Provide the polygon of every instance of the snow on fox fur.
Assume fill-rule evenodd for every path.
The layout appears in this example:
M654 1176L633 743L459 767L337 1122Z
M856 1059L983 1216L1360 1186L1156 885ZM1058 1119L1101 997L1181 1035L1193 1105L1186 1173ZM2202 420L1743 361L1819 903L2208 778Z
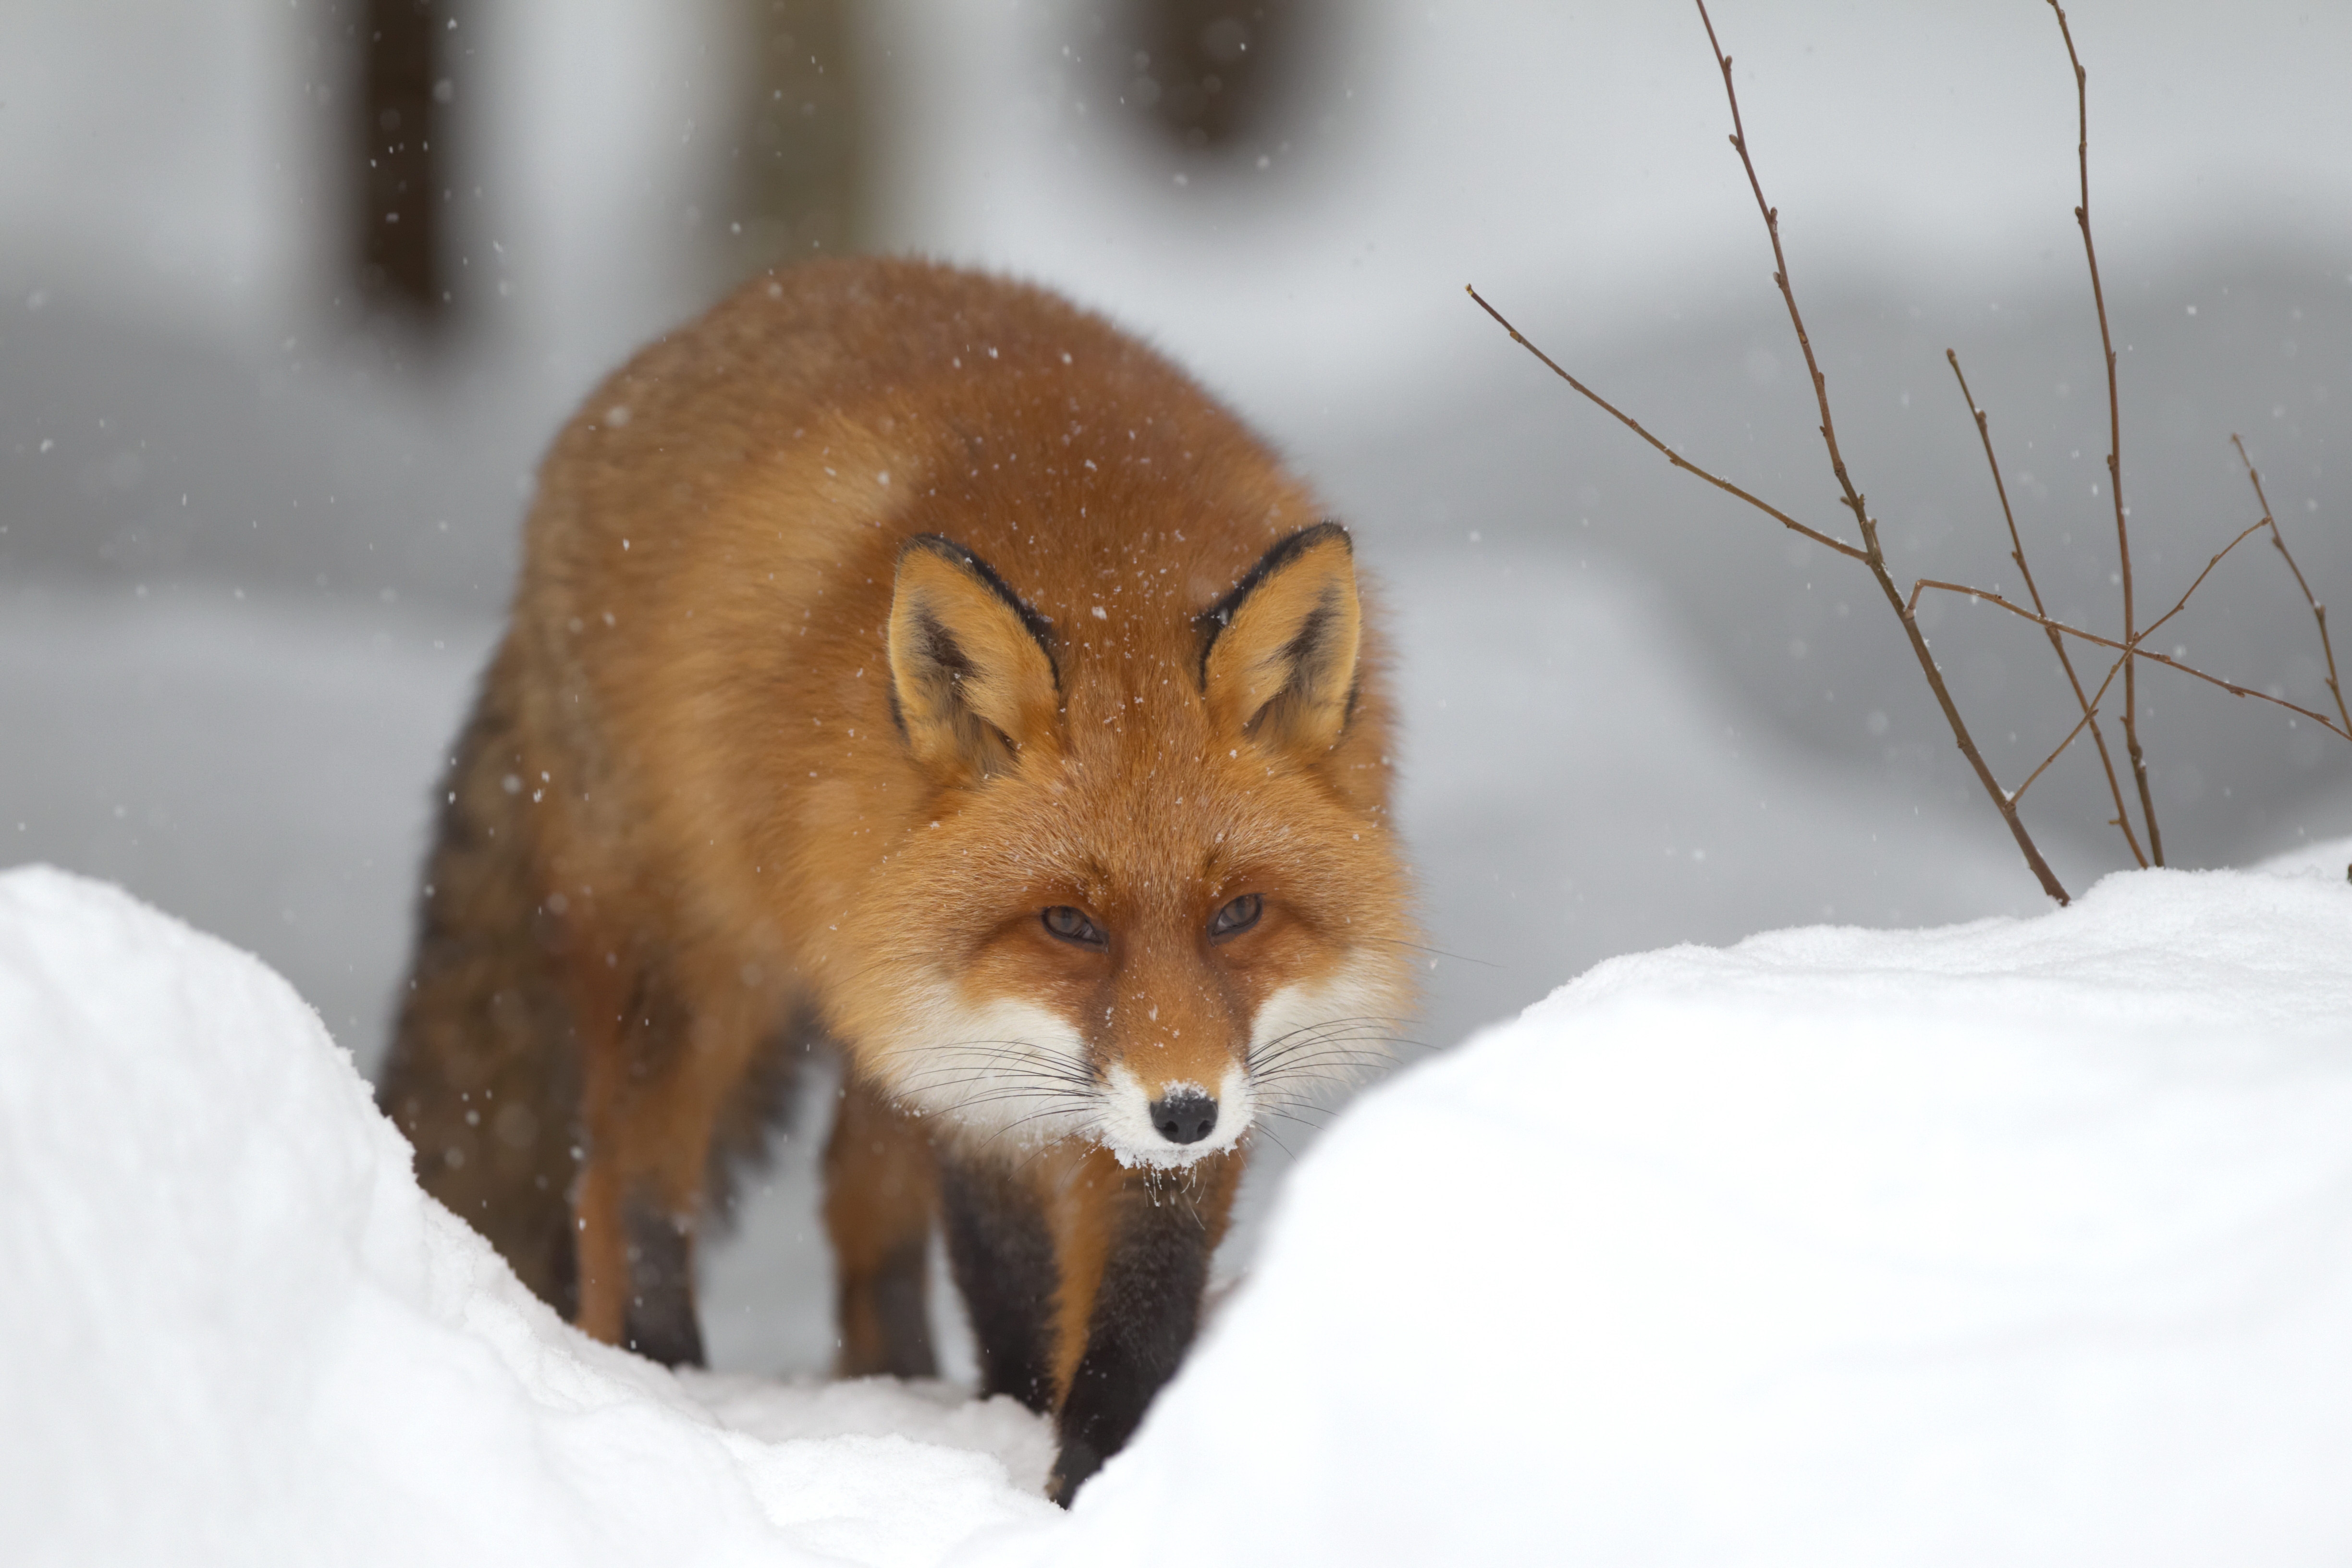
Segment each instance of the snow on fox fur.
M38 868L0 876L0 1501L12 1561L296 1562L1485 1562L1628 1558L1664 1563L2323 1563L2352 1544L2352 898L2341 844L2263 872L2119 875L2062 912L1920 932L1809 929L1608 962L1510 1023L1369 1093L1297 1168L1255 1268L1123 1452L1064 1517L1038 1498L1050 1439L1025 1413L888 1384L849 1385L840 1435L768 1442L714 1417L710 1388L588 1342L535 1303L474 1235L416 1191L400 1142L309 1010L257 963L99 885ZM818 1414L826 1394L771 1390Z

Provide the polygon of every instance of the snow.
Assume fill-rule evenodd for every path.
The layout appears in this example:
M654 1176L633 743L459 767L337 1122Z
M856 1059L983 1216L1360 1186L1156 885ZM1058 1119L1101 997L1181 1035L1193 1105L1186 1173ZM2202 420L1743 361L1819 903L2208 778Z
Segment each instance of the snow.
M944 1409L934 1393L886 1386L749 1391L717 1381L690 1384L577 1334L528 1295L481 1239L415 1188L407 1148L314 1015L264 965L100 884L38 867L0 876L0 1247L10 1282L0 1313L0 1503L15 1563L383 1563L526 1561L930 1563L981 1532L1053 1513L1035 1494L1046 1437L1016 1405ZM1000 1448L1020 1464L1028 1489L1012 1488Z
M1579 1555L1667 1563L2339 1562L2352 1542L2339 1482L2352 1460L2351 1053L2352 904L2344 840L2258 871L2123 873L2061 911L1919 931L1811 927L1608 960L1508 1023L1367 1093L1296 1168L1255 1265L1136 1436L1064 1517L1038 1498L1048 1435L1009 1402L973 1406L941 1386L803 1385L668 1373L585 1341L529 1299L481 1241L415 1188L404 1149L314 1015L260 963L100 884L40 867L0 876L0 1508L21 1561L1100 1563L1532 1561Z
M1456 1052L1367 1095L1295 1172L1255 1276L1077 1513L1054 1561L1085 1561L1156 1513L1221 1521L1214 1555L1239 1563L1598 1560L1672 1563L2294 1563L2341 1561L2352 1540L2341 1479L2352 1470L2352 1148L2342 1133L2352 1112L2352 900L2342 844L2282 874L2150 872L2112 877L2067 911L1913 932L1817 927L1614 959ZM1197 1561L1197 1542L1125 1554L1139 1563Z

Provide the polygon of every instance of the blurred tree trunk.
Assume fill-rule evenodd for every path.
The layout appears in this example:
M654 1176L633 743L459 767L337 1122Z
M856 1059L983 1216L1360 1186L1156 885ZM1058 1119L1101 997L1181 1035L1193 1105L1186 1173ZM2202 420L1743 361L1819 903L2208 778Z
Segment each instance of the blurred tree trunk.
M1123 31L1130 42L1130 77L1120 97L1129 105L1151 112L1164 132L1186 147L1217 153L1255 149L1255 141L1283 118L1298 75L1297 65L1321 25L1318 0L1132 0Z
M864 238L866 152L849 0L737 0L745 37L744 73L739 84L742 109L731 151L730 219L721 236L722 265L730 280L762 268L856 248Z
M449 161L441 131L453 91L446 60L458 0L358 0L360 63L356 132L360 159L355 256L360 300L373 313L401 315L429 330L443 324L454 301L444 252Z

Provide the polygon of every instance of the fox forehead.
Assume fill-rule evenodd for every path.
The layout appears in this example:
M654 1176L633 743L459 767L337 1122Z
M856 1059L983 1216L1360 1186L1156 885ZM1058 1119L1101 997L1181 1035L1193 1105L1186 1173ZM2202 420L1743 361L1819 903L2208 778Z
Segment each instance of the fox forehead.
M1097 766L1207 757L1212 744L1211 724L1198 672L1201 636L1189 615L1136 615L1125 621L1055 631L1052 646L1061 679L1060 714L1069 752Z
M992 851L974 869L1025 891L1064 893L1101 911L1170 912L1224 891L1266 890L1241 885L1264 879L1290 880L1312 874L1314 858L1300 828L1297 782L1268 778L1263 768L1218 769L1199 756L1140 748L1112 757L1066 756L1039 784L1014 778L992 786L999 798L971 803L971 828L992 841Z

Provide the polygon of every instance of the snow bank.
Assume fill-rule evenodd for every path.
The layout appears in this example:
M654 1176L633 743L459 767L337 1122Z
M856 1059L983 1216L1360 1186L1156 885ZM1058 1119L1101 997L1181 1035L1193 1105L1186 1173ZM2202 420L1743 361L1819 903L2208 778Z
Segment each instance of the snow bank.
M2067 911L1916 932L1816 928L1610 961L1504 1026L1370 1093L1297 1168L1257 1266L1137 1436L1063 1518L1035 1497L1049 1436L1017 1408L884 1383L811 1388L668 1373L582 1340L530 1300L481 1243L413 1186L404 1148L315 1020L265 968L100 886L42 868L0 876L0 1510L10 1562L1182 1563L1633 1561L1668 1564L2341 1563L2352 1541L2352 899L2344 843L2263 873L2140 873L2109 879Z
M1055 1511L1012 1486L992 1444L1041 1475L1047 1436L1009 1402L960 1414L890 1384L765 1395L699 1380L691 1391L648 1363L586 1342L526 1294L482 1241L415 1187L405 1146L312 1014L261 963L97 883L36 868L0 876L0 1495L10 1563L937 1563L976 1534Z
M2341 845L2279 874L2149 872L2110 878L2067 911L1918 932L1790 930L1721 950L1679 948L1606 963L1508 1025L1366 1096L1297 1167L1251 1279L1126 1452L1082 1496L1051 1561L1159 1563L2342 1563L2352 1548L2352 899Z

